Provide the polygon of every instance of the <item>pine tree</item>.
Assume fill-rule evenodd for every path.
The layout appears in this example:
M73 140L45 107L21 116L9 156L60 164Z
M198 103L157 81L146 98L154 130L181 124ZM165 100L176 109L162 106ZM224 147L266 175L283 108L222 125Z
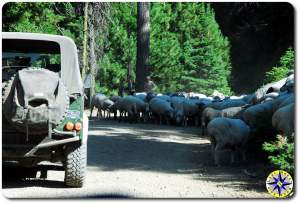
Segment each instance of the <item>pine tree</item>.
M151 9L151 22L152 26L151 35L151 67L153 67L153 75L160 85L162 91L193 91L207 94L211 94L215 88L226 94L230 94L229 79L231 67L230 60L230 49L228 40L222 34L216 21L213 10L208 3L154 3Z

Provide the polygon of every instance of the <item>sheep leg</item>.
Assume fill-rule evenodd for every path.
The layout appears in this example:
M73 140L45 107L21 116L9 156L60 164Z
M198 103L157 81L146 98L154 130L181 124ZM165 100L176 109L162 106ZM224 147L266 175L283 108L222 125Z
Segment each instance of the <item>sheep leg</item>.
M146 113L143 112L142 115L142 119L145 124L146 121L146 116L147 118Z
M120 110L119 113L118 122L121 122L122 116L122 112Z
M166 121L167 125L170 125L171 123L169 118L167 116Z
M195 117L195 126L198 127L199 125L199 118L197 117Z
M243 149L242 151L242 158L243 162L246 162L247 158L246 160L246 153Z
M231 150L231 164L234 164L235 162L235 157L234 152L235 151Z
M92 118L92 114L94 106L91 107L90 118Z
M187 127L188 125L188 118L186 117L184 117L184 126Z
M100 110L99 108L100 118L103 118L103 115L101 107Z
M205 130L207 126L206 120L202 119L201 126L202 132L202 136L206 135L205 134Z
M220 151L221 150L221 146L218 144L217 144L214 150L214 162L216 166L220 166L219 150Z
M141 122L141 118L140 111L137 115L136 113L136 120L139 124Z
M206 135L205 134L205 126L202 124L201 128L202 132L202 136Z
M239 150L241 152L242 156L242 161L245 162L246 162L247 158L246 157L246 149L245 145L244 145L240 147Z
M246 152L247 149L246 144L248 143L245 142L243 143L242 144L239 148L240 153L241 151L242 157L242 161L245 162L247 161Z
M211 153L214 158L215 150L215 146L216 148L215 144L211 144Z

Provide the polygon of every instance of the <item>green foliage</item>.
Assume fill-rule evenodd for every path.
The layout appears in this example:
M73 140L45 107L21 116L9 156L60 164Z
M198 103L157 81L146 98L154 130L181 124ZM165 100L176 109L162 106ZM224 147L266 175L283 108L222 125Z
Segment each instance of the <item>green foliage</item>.
M83 17L79 15L76 15L75 9L81 5L80 3L55 3L25 2L11 2L6 4L3 8L5 17L10 20L3 22L3 31L10 32L20 32L43 33L61 35L67 36L72 38L79 47L82 45L82 34Z
M263 142L263 150L270 154L269 159L271 164L275 165L276 167L287 171L291 173L294 172L295 165L294 160L295 151L294 142L292 139L288 139L282 136L278 135L276 141L270 142ZM284 53L280 59L278 66L273 67L270 71L266 73L265 82L266 83L277 81L287 76L288 73L295 68L295 59L294 52L292 48L288 48L288 50Z
M288 49L280 59L279 64L278 66L273 67L270 71L266 72L265 83L269 83L272 82L277 81L287 76L287 75L289 71L294 69L295 67L295 62L294 51L291 49L293 48L288 48Z
M161 91L189 91L200 92L206 94L211 94L216 89L226 94L231 94L228 82L231 68L229 53L230 49L228 40L223 36L215 19L214 13L209 3L153 3L151 9L151 31L150 44L151 54L150 59L153 78L157 81Z
M210 94L216 89L226 94L230 94L230 89L228 84L231 68L229 53L230 48L229 41L223 36L215 19L215 14L209 3L151 3L150 16L150 69L153 80L158 86L158 92L192 91ZM96 91L100 91L106 94L113 94L117 92L119 86L127 86L128 70L132 70L129 75L135 80L136 54L136 29L137 3L111 3L111 10L108 25L108 35L100 35L96 41L103 51L98 60L99 69L96 79ZM26 3L18 2L16 3L6 3L4 11L5 19L10 19L3 22L3 31L48 33L68 36L74 39L80 51L83 43L83 4L62 2L57 3L33 2Z
M289 171L287 172L293 173L295 168L294 161L295 152L294 149L294 141L290 139L290 141L285 137L278 135L276 141L263 143L263 150L269 153L270 154L269 159L271 164L275 165L278 169Z
M134 79L135 76L133 72L135 70L136 52L136 18L137 12L135 3L113 3L112 6L112 13L110 18L109 27L109 33L107 41L103 42L105 50L104 49L104 54L99 60L100 69L99 72L99 80L101 84L103 93L111 95L117 92L119 86L126 86L127 70L129 65L131 69L131 75Z
M222 34L215 20L214 13L209 4L201 3L152 3L150 13L150 69L152 78L157 85L159 92L192 91L211 94L215 88L226 94L230 94L230 90L228 82L231 67L229 53L229 42ZM112 6L112 13L110 25L109 37L105 45L106 50L104 56L99 60L100 68L100 83L107 88L106 91L116 91L122 82L126 87L127 71L129 66L133 80L135 78L136 48L136 3L114 3Z

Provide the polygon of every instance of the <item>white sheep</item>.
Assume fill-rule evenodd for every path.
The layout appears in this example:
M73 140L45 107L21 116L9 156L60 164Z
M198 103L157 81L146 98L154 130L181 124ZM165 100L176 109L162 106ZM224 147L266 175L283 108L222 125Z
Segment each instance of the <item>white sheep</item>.
M280 108L273 114L272 119L272 126L280 133L286 136L290 136L295 132L294 127L295 114L295 110L294 103L292 103L290 104Z
M151 99L149 103L149 104L151 111L159 117L159 124L163 124L162 123L163 118L167 123L168 124L170 124L170 120L174 118L174 110L171 106L171 104L170 102L154 97L156 98Z
M91 101L91 108L90 117L92 117L92 113L95 106L98 110L97 111L97 117L103 117L102 112L103 110L104 112L104 118L105 116L105 111L108 111L108 115L109 113L109 109L114 103L113 101L108 98L108 97L103 94L99 93L98 93L94 95Z
M188 98L198 98L199 99L206 98L208 97L204 94L192 92L189 92L188 94Z
M210 107L215 109L220 110L227 108L241 106L246 105L246 102L242 100L238 99L228 99L226 100L225 100L217 102L213 102L207 105L207 107Z
M291 94L283 94L285 95L280 95L276 98L273 100L267 101L263 103L251 106L244 111L243 115L243 119L250 127L254 128L261 127L270 123L273 114L280 106L280 104L284 102Z
M147 104L139 98L130 95L125 97L121 100L121 103L119 109L121 113L121 110L125 111L128 115L128 118L131 123L134 120L139 120L139 114L142 113L142 114L148 112L149 109Z
M243 159L245 162L246 158L245 151L246 153L246 145L249 139L250 135L250 128L243 121L239 119L219 118L215 118L209 123L207 128L211 143L212 147L212 152L214 156L214 162L216 165L220 165L219 151L227 147L233 148L235 150L241 150ZM231 151L231 163L234 163L235 158L234 157L234 151Z
M272 92L279 92L281 87L283 87L285 85L287 78L284 78L280 80L279 81L270 83L265 85L262 87L258 89L257 89L252 98L251 101L252 104L256 104L260 102L265 95Z
M201 121L202 135L204 135L208 123L215 118L220 117L232 118L237 119L242 119L243 117L243 112L245 111L246 107L242 106L238 106L236 107L232 107L226 108L222 110L218 110L210 107L205 108L203 111L201 115Z
M222 100L225 99L225 95L222 93L216 90L214 90L211 96L214 98Z

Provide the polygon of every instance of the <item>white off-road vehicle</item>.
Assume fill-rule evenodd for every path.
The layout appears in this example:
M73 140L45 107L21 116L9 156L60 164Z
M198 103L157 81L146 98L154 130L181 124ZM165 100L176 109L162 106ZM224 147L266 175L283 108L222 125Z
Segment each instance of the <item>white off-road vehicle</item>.
M76 44L69 38L61 36L43 34L23 33L16 33L4 32L2 35L2 156L3 161L16 162L19 166L28 167L33 167L44 161L57 162L62 162L65 172L65 177L64 181L67 186L77 187L81 187L84 182L86 169L87 151L88 119L84 112L84 105L83 86L79 66Z

